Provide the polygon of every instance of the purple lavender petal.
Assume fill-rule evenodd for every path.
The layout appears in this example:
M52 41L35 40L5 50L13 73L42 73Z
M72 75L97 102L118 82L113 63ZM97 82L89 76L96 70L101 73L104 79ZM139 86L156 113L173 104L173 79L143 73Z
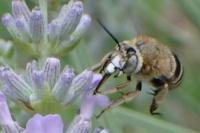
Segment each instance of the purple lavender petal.
M73 120L65 133L89 133L92 125L91 126L91 121L87 119L86 119L83 117L79 115L75 117L74 120Z
M98 94L95 96L95 102L98 107L105 108L107 107L112 103L108 97L104 95Z
M30 118L26 125L26 128L23 133L37 133L35 132L40 133L44 133L44 131L42 123L42 119L43 117L39 114L34 115L31 119Z
M32 39L34 43L40 43L44 38L44 18L41 11L38 9L33 9L30 15L30 19L29 24L30 32Z
M66 67L60 76L53 89L52 92L55 97L58 101L63 102L64 97L65 97L71 84L73 79L75 76L74 72L72 68Z
M86 119L91 119L92 116L95 111L96 107L95 98L96 97L91 94L87 94L83 96L81 102L80 112L81 116L82 116Z
M21 127L17 126L19 125L15 123L12 118L7 104L5 95L0 91L0 124L2 128L5 133L20 133Z
M87 87L84 91L85 93L89 93L95 89L101 80L102 79L102 75L101 74L97 74L93 73L92 79L90 83L89 83Z
M87 119L91 119L91 118L97 107L105 108L108 107L111 103L108 97L103 95L97 94L98 95L93 95L93 91L99 83L102 78L103 77L99 74L93 74L93 78L89 85L88 84L88 88L85 91L82 97L82 100L80 110L80 114Z
M54 86L56 82L57 81L60 74L60 60L56 58L48 58L45 63L43 70L45 78L45 79L48 83L51 89L53 89Z
M105 108L108 107L111 103L111 102L108 97L103 95L98 94L96 95L90 94L87 94L83 95L80 109L80 113L83 117L87 119L91 119L91 118L97 107Z
M0 124L2 125L6 125L14 122L12 119L9 109L7 104L5 95L0 91Z
M44 116L44 117L39 114L37 114L33 116L28 122L26 126L26 128L23 133L63 133L63 129L64 127L61 117L58 115L50 115Z
M30 12L27 5L26 5L25 1L17 0L13 0L12 3L12 13L15 18L24 17L26 21L28 21L30 16Z
M43 128L45 129L45 133L63 133L64 125L62 120L60 116L58 115L46 115L48 116L44 116L43 119Z

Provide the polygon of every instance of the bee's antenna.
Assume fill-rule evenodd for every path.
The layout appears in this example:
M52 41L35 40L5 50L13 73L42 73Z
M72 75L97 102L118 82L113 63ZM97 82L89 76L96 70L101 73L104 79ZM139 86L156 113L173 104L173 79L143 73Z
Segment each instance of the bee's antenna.
M109 34L112 39L116 42L120 50L121 47L119 42L117 38L109 31L101 21L97 18L96 21L97 19L97 21L102 27L106 32L107 33Z

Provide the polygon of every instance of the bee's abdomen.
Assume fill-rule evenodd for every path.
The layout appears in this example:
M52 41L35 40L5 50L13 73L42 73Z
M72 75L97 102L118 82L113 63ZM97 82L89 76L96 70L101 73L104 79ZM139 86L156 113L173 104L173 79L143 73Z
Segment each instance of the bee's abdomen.
M180 85L182 81L183 75L183 71L184 73L183 68L183 67L177 56L174 54L173 54L176 64L176 68L174 74L168 81L168 82L170 89L172 89Z
M172 77L169 78L164 75L160 75L162 76L152 78L150 81L151 82L153 86L158 87L158 88L163 86L167 83L169 87L169 89L173 89L180 85L182 80L183 74L183 67L178 58L174 53L173 55L175 60L176 66L174 73L172 76Z

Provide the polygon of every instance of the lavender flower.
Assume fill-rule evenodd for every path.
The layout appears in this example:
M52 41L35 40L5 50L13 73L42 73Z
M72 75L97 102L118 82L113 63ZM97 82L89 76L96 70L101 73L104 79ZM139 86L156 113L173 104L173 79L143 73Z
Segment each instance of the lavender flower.
M82 97L82 102L80 110L81 110L79 115L77 115L65 131L64 125L60 116L56 114L52 115L41 116L40 114L35 114L27 123L25 128L20 127L12 118L6 102L5 96L0 90L0 124L3 129L5 133L35 133L33 132L42 133L88 133L91 131L92 127L92 120L91 122L92 115L96 109L97 106L103 107L103 108L108 106L111 104L110 103L109 99L105 96L99 95L92 96L92 91L97 85L101 79L102 78L99 74L94 74L92 80L87 87ZM108 133L107 129L98 128L96 129L95 129L94 133Z
M48 58L42 67L38 67L36 60L27 64L26 71L27 74L23 77L17 74L11 69L5 67L1 69L1 74L4 81L4 87L3 91L6 95L12 99L17 102L23 103L24 106L33 112L38 112L42 114L53 113L57 112L61 110L74 101L74 99L78 97L83 91L91 86L91 82L93 82L93 77L96 75L92 71L86 70L76 76L72 68L66 66L62 73L60 70L60 60L56 58Z
M34 118L31 118L28 122L26 126L26 129L21 133L63 133L64 127L63 121L62 120L60 116L56 114L54 115L50 115L42 116L39 114L37 114L32 117Z
M35 44L37 44L43 41L45 33L44 35L44 18L42 13L39 8L34 8L36 9L33 9L30 15L29 22L29 30L32 40Z
M102 95L98 94L99 95L93 95L93 91L96 86L97 86L101 79L102 78L101 75L96 74L95 76L94 74L92 81L88 87L84 92L82 97L80 110L80 114L75 117L73 121L68 128L66 133L89 133L92 125L91 124L91 119L93 115L93 114L97 108L98 107L104 108L108 107L111 103L107 96Z
M19 133L21 129L17 123L13 121L13 119L12 118L7 104L5 95L0 91L0 124L5 133Z
M40 1L40 8L38 7L34 8L31 12L24 0L12 0L12 16L10 13L6 13L2 18L2 22L14 39L16 39L24 45L19 45L23 48L29 48L32 53L41 52L39 53L45 52L43 53L49 52L50 55L52 53L57 54L61 52L65 52L74 45L84 34L90 26L91 21L91 17L88 15L83 13L83 2L79 0L70 0L68 4L63 5L61 10L57 17L48 24L48 18L44 6L47 3L41 0ZM40 50L45 47L45 49Z
M12 118L6 101L6 98L2 92L0 92L0 124L4 132L5 133L36 133L34 132L41 133L63 133L64 127L64 125L60 116L55 114L56 115L52 115L42 116L40 114L36 114L27 122L26 127L25 129L19 126Z

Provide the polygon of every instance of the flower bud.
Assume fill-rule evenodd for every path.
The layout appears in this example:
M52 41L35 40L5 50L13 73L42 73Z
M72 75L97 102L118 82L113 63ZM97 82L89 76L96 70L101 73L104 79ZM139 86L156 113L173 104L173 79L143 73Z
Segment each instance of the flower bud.
M75 29L79 22L83 12L83 3L80 1L76 1L78 2L73 2L73 3L68 5L68 8L66 8L65 13L65 14L60 13L63 15L62 18L62 19L57 20L61 22L61 31L60 36L61 34L61 39L66 39L67 36L69 39L69 36Z
M46 62L43 69L44 75L45 80L47 81L51 89L53 88L56 82L57 81L60 74L60 60L56 58L48 58L46 61Z
M21 18L17 18L15 24L16 22L16 27L19 33L20 39L22 42L26 42L24 43L30 42L30 37L28 24L27 23L23 17L19 17Z
M48 25L48 36L49 40L53 45L57 45L60 41L60 37L61 25L58 21L54 20Z
M30 101L29 97L33 92L32 88L19 76L13 71L11 69L5 68L3 72L3 74L4 80L6 84L5 93L6 93L11 97L13 97L19 100L29 103Z
M83 36L85 32L89 29L92 19L91 19L90 15L86 14L84 14L81 18L81 19L78 25L75 30L70 37L70 41L73 42L75 42Z
M73 69L72 69L68 67L66 68L65 69L60 76L53 89L52 92L55 97L59 102L63 102L63 100L68 92L71 85L72 81L75 76Z
M28 7L24 0L23 1L19 0L12 0L12 13L14 17L14 18L18 18L22 17L27 21L28 21L30 16L30 12Z
M18 38L18 32L16 27L14 18L10 15L12 14L6 13L8 14L4 14L2 18L2 22L3 24L7 29L9 33L10 33L13 38Z
M41 11L37 8L35 9L33 9L30 15L30 19L29 23L31 38L32 36L32 41L35 43L40 43L44 38L44 18Z
M75 98L79 95L80 95L83 90L87 88L92 79L92 72L87 70L84 71L73 79L72 83L70 87L65 95L64 99L63 100L63 104L65 105L69 103Z

